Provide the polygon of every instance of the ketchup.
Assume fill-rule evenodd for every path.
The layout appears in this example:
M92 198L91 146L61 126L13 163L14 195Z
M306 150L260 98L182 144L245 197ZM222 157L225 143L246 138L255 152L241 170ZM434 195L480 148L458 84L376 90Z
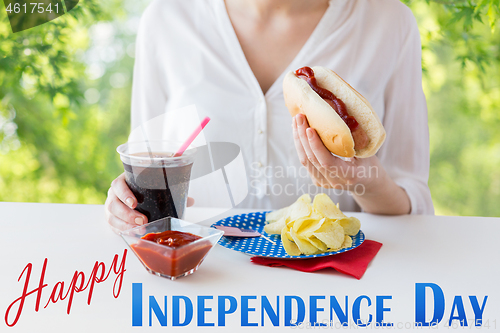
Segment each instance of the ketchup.
M143 241L131 245L132 250L134 251L146 267L154 274L159 273L171 278L176 278L191 273L196 270L212 247L212 244L206 240L191 245L183 246L194 242L202 237L190 233L170 230L159 233L149 233L142 237ZM161 251L156 243L165 246Z
M172 230L168 230L163 232L157 233L149 233L142 237L142 239L152 241L157 243L163 245L174 248L191 243L201 238L201 237L190 233Z
M352 132L357 128L359 124L354 117L349 115L346 109L344 102L338 98L331 92L325 89L318 86L314 74L313 70L309 67L303 67L295 71L295 74L299 77L305 80L316 93L322 98L327 101L330 101L329 105L331 105L338 114L344 121L351 131Z

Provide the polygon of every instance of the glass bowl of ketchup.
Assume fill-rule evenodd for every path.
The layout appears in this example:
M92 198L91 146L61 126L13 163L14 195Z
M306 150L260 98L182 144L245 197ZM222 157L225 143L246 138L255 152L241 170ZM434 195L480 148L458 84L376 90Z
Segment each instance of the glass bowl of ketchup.
M147 271L152 274L174 280L178 278L192 274L197 270L208 253L223 235L222 231L212 228L202 226L171 217L167 217L120 233L122 237L145 267Z

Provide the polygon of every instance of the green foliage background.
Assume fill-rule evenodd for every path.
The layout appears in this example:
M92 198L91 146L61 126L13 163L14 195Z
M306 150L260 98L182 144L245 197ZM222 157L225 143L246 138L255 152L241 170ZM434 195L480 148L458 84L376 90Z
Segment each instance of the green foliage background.
M130 97L135 35L140 15L149 0L108 0L104 1L82 0L70 13L50 22L23 32L12 34L4 7L0 4L0 201L80 203L103 204L110 182L123 170L114 147L127 140L129 129ZM431 173L429 182L437 214L500 216L500 29L496 27L500 13L500 0L456 1L403 0L413 11L419 24L423 43L424 89L428 101L431 144Z

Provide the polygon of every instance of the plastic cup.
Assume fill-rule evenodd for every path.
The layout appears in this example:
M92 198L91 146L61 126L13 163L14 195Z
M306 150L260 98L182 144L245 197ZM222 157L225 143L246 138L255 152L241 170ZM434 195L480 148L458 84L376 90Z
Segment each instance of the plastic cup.
M174 152L179 148L182 143L166 141L131 142L120 145L117 149L124 167L126 182L138 201L138 205L135 209L147 216L149 222L167 217L182 218L185 210L192 167L196 152L196 148L187 149L182 156L173 157Z

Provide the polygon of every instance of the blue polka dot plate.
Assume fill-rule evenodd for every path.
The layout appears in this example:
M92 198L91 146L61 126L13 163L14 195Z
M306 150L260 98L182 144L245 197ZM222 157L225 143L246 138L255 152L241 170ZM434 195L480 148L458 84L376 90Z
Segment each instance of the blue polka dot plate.
M261 233L264 237L243 238L241 237L223 237L219 240L219 244L229 249L245 253L251 255L264 257L290 259L303 259L327 256L345 252L353 249L362 244L365 239L364 233L360 230L352 239L352 246L338 251L324 253L311 255L291 256L287 254L282 244L280 235L269 235L264 231L265 221L265 214L268 212L255 212L246 214L236 215L220 220L212 225L212 227L217 225L224 226L235 227L243 229L251 229ZM268 240L273 240L274 244Z

